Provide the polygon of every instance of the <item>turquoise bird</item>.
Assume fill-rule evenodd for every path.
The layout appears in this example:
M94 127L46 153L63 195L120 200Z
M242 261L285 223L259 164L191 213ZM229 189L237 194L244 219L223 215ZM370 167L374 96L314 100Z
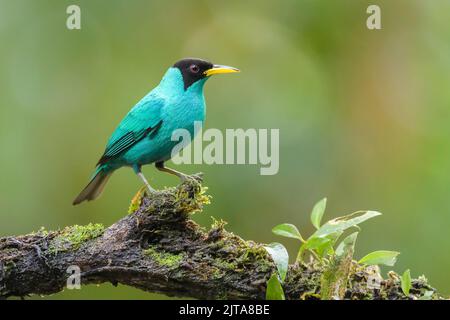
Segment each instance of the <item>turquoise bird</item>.
M206 81L211 75L240 72L236 68L220 65L216 65L204 60L190 58L178 61L168 69L158 86L151 91L134 106L120 123L109 139L104 153L98 162L94 173L89 183L73 201L74 205L95 199L100 195L112 173L123 166L131 167L140 178L151 193L155 192L141 171L143 165L154 163L157 169L178 176L183 181L187 175L164 166L164 162L171 158L172 150L179 142L171 139L173 131L179 129L187 129L193 139L194 133L194 122L204 123L206 109L203 89Z

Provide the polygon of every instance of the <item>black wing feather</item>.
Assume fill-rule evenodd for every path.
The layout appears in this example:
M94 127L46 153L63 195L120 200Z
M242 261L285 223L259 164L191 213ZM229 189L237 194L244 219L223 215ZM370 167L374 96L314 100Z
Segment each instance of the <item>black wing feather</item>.
M110 160L118 156L130 148L138 142L150 134L150 137L154 136L159 129L162 124L162 120L160 120L155 126L149 127L143 130L129 132L124 135L113 143L114 144L109 145L105 152L96 165L104 164Z

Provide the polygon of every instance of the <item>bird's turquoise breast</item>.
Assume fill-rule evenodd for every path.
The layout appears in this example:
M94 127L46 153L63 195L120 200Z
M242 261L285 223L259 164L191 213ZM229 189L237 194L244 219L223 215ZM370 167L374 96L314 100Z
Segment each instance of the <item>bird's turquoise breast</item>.
M143 165L155 162L170 160L173 148L180 142L176 141L172 141L172 136L175 130L180 129L184 129L189 131L192 138L195 136L194 128L195 122L204 122L206 109L203 91L204 80L200 80L185 90L183 86L183 80L181 75L177 69L169 69L159 86L151 92L161 97L164 101L160 116L163 123L156 132L150 134L124 153L121 160L129 165L138 164Z

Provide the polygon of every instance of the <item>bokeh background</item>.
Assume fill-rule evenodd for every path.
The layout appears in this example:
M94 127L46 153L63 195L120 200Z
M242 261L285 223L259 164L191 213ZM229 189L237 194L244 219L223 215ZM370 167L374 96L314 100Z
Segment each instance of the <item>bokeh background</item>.
M280 172L274 176L259 176L259 166L193 165L180 167L186 172L203 171L214 202L194 219L204 226L211 224L211 216L228 221L228 229L246 238L262 242L281 241L295 256L296 242L271 235L271 228L280 222L295 223L305 236L313 232L308 216L313 204L324 196L328 197L327 219L365 208L381 211L384 215L363 224L355 252L358 258L373 250L384 249L401 251L395 270L402 273L408 267L416 278L423 272L439 291L450 295L450 253L450 200L450 2L445 0L349 1L322 0L244 1L120 1L0 0L0 236L27 233L40 228L55 229L70 225L97 222L108 225L125 215L130 199L141 185L130 169L122 169L112 177L101 199L72 208L71 202L87 181L112 131L129 108L158 83L165 70L177 60L188 55L242 68L240 75L217 77L208 82L205 89L208 107L206 128L280 128ZM125 299L166 298L123 286L100 285L61 293L45 298L116 298ZM81 6L82 30L69 32L66 27L66 9L71 3ZM368 4L379 4L382 11L382 30L371 31L366 28ZM159 189L179 182L149 166L143 171Z

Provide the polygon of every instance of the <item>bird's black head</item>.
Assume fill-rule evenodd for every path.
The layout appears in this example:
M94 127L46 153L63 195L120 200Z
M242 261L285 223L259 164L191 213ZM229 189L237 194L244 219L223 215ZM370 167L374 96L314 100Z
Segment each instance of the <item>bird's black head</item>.
M191 58L187 58L179 61L172 66L179 69L182 75L184 83L184 88L185 90L190 87L194 83L211 75L221 73L226 73L239 72L239 70L235 68L219 65L215 65L210 62L201 59Z
M205 72L210 69L213 68L213 64L207 61L199 59L191 58L186 58L188 59L183 59L175 63L173 67L177 68L180 70L183 77L185 91L189 87L194 83L201 79L205 78L206 76Z

